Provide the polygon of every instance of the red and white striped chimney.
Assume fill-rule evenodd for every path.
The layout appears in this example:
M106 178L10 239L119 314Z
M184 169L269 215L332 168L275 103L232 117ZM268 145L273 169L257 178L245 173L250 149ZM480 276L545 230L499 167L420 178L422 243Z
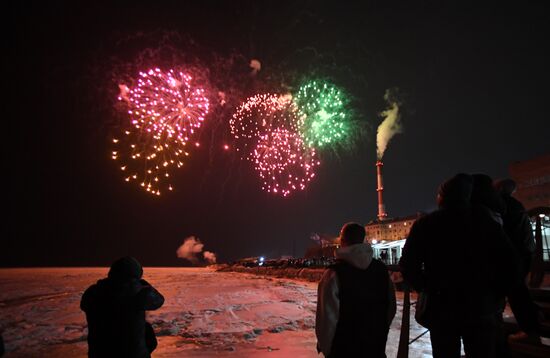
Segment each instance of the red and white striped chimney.
M376 163L377 171L377 181L378 203L378 220L383 220L387 218L387 214L385 210L385 207L383 199L383 190L384 190L383 186L382 169L383 165L382 161L378 160Z

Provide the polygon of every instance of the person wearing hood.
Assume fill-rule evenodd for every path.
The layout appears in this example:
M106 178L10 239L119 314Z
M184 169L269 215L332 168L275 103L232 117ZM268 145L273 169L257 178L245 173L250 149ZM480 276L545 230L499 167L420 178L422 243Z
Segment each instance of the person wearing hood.
M143 271L141 264L133 257L123 257L113 263L106 278L89 287L83 294L80 305L81 310L85 312L88 325L88 357L118 357L149 358L150 354L156 347L157 342L151 325L145 321L145 310L156 310L164 304L164 297L146 281L142 279Z
M364 241L366 234L364 227L355 223L348 223L343 226L340 234L341 246L336 252L337 262L326 270L319 284L316 317L317 350L327 358L348 357L386 357L385 350L389 328L396 312L396 302L394 288L386 267L382 262L373 258L373 251L370 245Z
M466 355L473 358L477 357L490 358L495 357L498 328L496 317L500 299L514 277L515 253L501 226L492 214L484 208L471 205L471 198L474 187L474 178L467 174L457 174L439 187L438 200L439 209L421 218L414 223L405 244L400 262L401 271L406 282L418 292L422 293L424 305L421 323L430 330L433 358L459 358L462 341Z

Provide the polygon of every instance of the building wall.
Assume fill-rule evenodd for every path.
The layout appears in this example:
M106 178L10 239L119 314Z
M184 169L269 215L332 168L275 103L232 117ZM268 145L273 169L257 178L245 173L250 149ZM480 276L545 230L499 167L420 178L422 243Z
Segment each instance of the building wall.
M377 221L365 225L367 236L367 240L372 244L374 239L377 243L384 242L388 242L406 239L413 224L417 217L417 216L413 217L400 218Z
M515 180L517 184L517 189L514 195L517 199L523 203L527 210L537 207L543 206L550 207L550 154L531 159L512 163L509 167L509 171L511 178Z

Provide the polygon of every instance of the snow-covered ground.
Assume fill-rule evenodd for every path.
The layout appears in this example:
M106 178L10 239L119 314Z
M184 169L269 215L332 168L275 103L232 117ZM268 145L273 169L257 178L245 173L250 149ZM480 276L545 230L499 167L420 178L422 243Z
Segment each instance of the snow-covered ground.
M227 272L222 273L203 268L145 268L144 277L164 295L166 300L162 309L148 313L148 320L152 322L158 337L159 345L152 357L307 357L318 357L314 330L317 284L313 283ZM0 325L6 345L7 357L85 357L87 352L85 315L79 309L81 294L90 285L107 274L107 268L46 268L42 269L0 269ZM387 355L391 358L396 356L401 318L401 305L398 299L398 312L391 328L387 346ZM410 346L410 357L431 357L429 338L428 333ZM411 339L425 331L411 318Z

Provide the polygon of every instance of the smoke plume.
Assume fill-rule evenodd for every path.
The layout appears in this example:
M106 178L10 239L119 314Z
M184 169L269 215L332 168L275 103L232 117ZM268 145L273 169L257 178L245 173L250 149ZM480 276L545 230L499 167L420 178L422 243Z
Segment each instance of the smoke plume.
M197 255L202 252L204 246L199 239L194 237L195 236L191 236L186 238L181 246L177 250L177 257L180 258L186 259L194 263L198 262L198 258Z
M216 257L215 253L208 251L204 251L203 254L204 258L207 262L211 264L215 264L216 262Z
M377 129L377 156L379 160L382 158L389 142L394 135L402 132L402 125L400 121L400 115L399 110L400 102L396 99L395 90L387 89L384 98L387 102L389 106L386 110L382 111L380 114L384 119Z
M260 61L256 59L252 59L250 62L249 66L252 70L251 75L256 75L261 69L261 65Z

